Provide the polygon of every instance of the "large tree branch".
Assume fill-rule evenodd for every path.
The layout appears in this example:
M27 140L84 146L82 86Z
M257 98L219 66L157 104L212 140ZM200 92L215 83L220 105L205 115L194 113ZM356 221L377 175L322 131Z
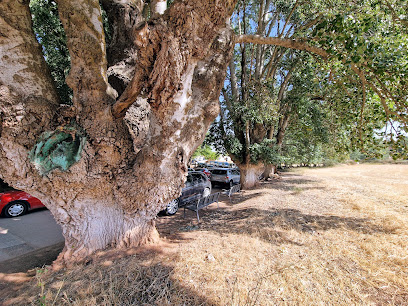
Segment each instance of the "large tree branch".
M262 37L258 35L237 35L235 42L238 43L244 43L265 44L279 46L287 48L293 49L310 52L321 56L326 59L329 55L324 49L316 47L310 45L305 42L297 40L274 37Z
M72 88L74 93L73 102L78 114L85 116L96 113L95 110L100 111L105 110L109 104L107 97L110 88L107 78L107 67L105 37L103 28L101 11L98 0L81 0L77 1L63 0L58 0L60 18L65 30L67 37L67 46L70 52L71 64L71 68L70 73L66 80L67 84Z
M5 85L12 86L20 94L26 97L31 95L43 97L52 103L57 104L59 100L46 64L39 44L36 39L32 29L31 15L27 1L20 1L9 0L5 1L0 1L0 52L1 56L0 61L0 82Z
M49 71L44 59L41 48L36 39L32 29L31 15L27 1L6 0L0 2L0 138L9 138L29 148L33 145L39 133L47 129L52 123L55 111L59 104L59 99Z
M101 7L98 0L58 0L60 18L67 36L67 46L70 52L71 64L71 70L66 82L74 91L73 101L77 123L85 130L88 142L95 151L95 159L90 162L94 172L98 173L111 170L116 171L122 162L132 158L133 145L124 121L115 121L111 113L111 107L114 102L115 92L108 83L107 74L107 66L104 31L102 21Z
M165 113L166 105L174 102L173 98L176 92L183 87L183 75L207 55L211 43L220 26L224 26L226 17L231 15L237 0L204 2L200 3L190 0L174 2L162 18L155 19L141 27L135 33L135 44L138 50L137 72L131 82L131 88L125 91L113 107L114 116L120 118L125 112L127 108L135 102L142 90L146 93L153 110L162 121L169 115ZM200 23L198 19L205 19L206 23Z

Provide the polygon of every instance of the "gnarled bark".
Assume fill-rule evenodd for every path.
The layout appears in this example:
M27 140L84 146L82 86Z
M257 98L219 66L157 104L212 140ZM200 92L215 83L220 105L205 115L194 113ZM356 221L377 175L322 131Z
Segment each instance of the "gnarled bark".
M198 4L192 0L177 1L163 17L159 17L141 28L135 26L136 36L147 32L153 43L144 47L137 46L136 68L150 73L143 81L141 94L150 99L134 104L140 98L139 93L132 92L131 104L137 115L130 110L126 117L117 119L112 115L112 105L116 105L114 92L108 83L106 54L100 7L97 0L82 0L78 1L58 0L59 12L67 37L67 42L71 58L71 70L67 82L73 90L73 107L66 118L58 118L57 96L49 96L47 89L53 86L49 77L39 90L18 95L12 86L15 81L1 78L0 101L2 106L0 144L0 171L2 178L13 186L31 193L41 199L50 210L62 228L65 239L65 250L61 256L66 262L82 259L96 250L111 247L137 246L157 239L154 223L155 216L171 200L178 196L184 181L190 156L201 143L210 124L219 113L218 99L233 49L233 32L225 26L236 1L205 1ZM33 147L47 137L40 134L45 131L53 131L57 133L72 133L63 138L73 142L79 134L87 138L79 161L66 171L56 169L40 175L28 158ZM21 118L13 116L12 111L19 108L23 109ZM34 74L42 75L44 71L31 65ZM25 135L29 131L34 132L27 142L19 134ZM19 59L22 55L13 53L7 48L7 55ZM29 20L27 2L21 9ZM80 132L71 131L71 124L77 125ZM20 26L16 18L10 25L15 28ZM30 56L32 50L21 48L25 55ZM26 97L36 96L32 105ZM0 27L9 25L1 19ZM36 40L31 30L29 34L31 40ZM42 117L35 117L39 111L44 112ZM143 107L144 113L140 116L139 107ZM138 124L141 117L144 124ZM37 126L32 128L29 122Z
M0 113L4 123L0 130L3 136L8 138L13 137L14 141L26 147L32 145L35 140L33 136L43 131L52 124L51 120L54 116L58 103L58 96L54 87L46 64L41 51L41 47L35 38L32 28L31 15L27 4L20 1L7 1L0 2L0 96L1 102L0 107Z
M144 1L140 0L131 0L127 1L119 0L103 0L101 2L107 14L109 22L112 26L111 41L107 48L108 76L109 83L116 91L119 96L121 95L133 77L137 60L137 54L133 41L134 27L144 21L143 15Z

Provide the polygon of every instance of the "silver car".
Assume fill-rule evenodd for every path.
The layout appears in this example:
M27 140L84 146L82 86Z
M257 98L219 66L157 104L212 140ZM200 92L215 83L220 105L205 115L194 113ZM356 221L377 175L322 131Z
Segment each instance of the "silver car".
M239 184L240 182L240 173L239 169L223 168L212 168L214 169L210 169L211 173L211 182L214 184L227 184L231 187L235 184Z

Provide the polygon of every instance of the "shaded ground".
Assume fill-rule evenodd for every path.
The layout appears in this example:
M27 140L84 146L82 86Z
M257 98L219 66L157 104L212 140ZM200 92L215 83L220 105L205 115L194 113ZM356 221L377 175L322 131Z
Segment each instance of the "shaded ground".
M15 258L0 262L0 273L12 273L25 272L32 269L35 269L36 267L41 268L46 265L50 265L57 258L59 254L64 248L64 242L61 242L54 245L38 249Z
M224 195L221 201L200 212L200 224L194 212L187 211L184 219L182 210L173 217L157 218L157 227L163 239L162 245L121 252L101 252L87 265L52 273L37 273L32 282L20 284L27 275L0 274L0 281L3 285L0 295L11 305L43 302L74 305L140 304L157 305L264 305L297 304L408 305L408 165L357 165L318 169L300 169L283 174L281 179L262 183L256 188L234 196L231 203Z

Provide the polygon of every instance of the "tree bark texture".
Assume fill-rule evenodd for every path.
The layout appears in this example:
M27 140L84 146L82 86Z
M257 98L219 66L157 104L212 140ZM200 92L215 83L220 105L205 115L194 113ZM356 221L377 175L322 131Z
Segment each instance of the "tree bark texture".
M115 89L118 95L121 95L133 77L135 70L137 56L136 49L133 43L133 35L135 26L136 26L144 21L143 14L144 2L140 0L127 1L115 0L102 0L102 4L107 14L109 22L112 26L111 41L107 47L108 75L109 84Z
M262 175L264 171L265 167L263 163L253 164L247 163L249 164L244 164L238 165L240 172L241 175L240 182L243 189L249 189L255 187L259 182Z
M264 179L266 180L270 178L275 174L276 174L276 165L271 164L267 164L266 166L265 164L263 175L262 174L263 178Z
M157 214L171 200L178 197L186 176L188 159L201 143L211 123L219 113L218 99L232 54L234 40L232 31L226 25L236 1L198 1L188 0L176 1L164 14L141 24L131 21L125 26L132 29L132 44L127 47L135 52L107 58L100 6L97 0L58 1L60 18L65 30L71 58L71 68L67 82L74 92L73 105L69 110L59 104L39 47L32 32L28 1L0 1L0 32L11 34L1 36L1 49L0 68L11 62L21 65L17 72L8 71L6 76L0 75L1 130L0 139L0 177L14 187L29 192L43 201L62 228L66 243L61 257L67 262L82 259L96 250L112 247L138 246L156 240L158 235L153 224ZM29 160L30 150L39 147L40 139L53 140L44 136L45 132L64 133L65 142L75 142L80 136L86 139L80 159L66 171L55 169L41 175ZM120 62L135 63L135 76L118 100L108 81L108 58L112 67ZM124 9L122 5L133 1L111 1L112 9ZM124 101L128 103L120 112L121 116L114 116L116 106ZM131 13L133 7L139 15L141 11L131 5L124 12ZM40 155L56 149L46 147ZM109 5L103 0L105 9L109 10ZM129 20L137 20L139 16L131 16ZM123 13L116 20L125 18ZM135 56L131 61L127 56Z

